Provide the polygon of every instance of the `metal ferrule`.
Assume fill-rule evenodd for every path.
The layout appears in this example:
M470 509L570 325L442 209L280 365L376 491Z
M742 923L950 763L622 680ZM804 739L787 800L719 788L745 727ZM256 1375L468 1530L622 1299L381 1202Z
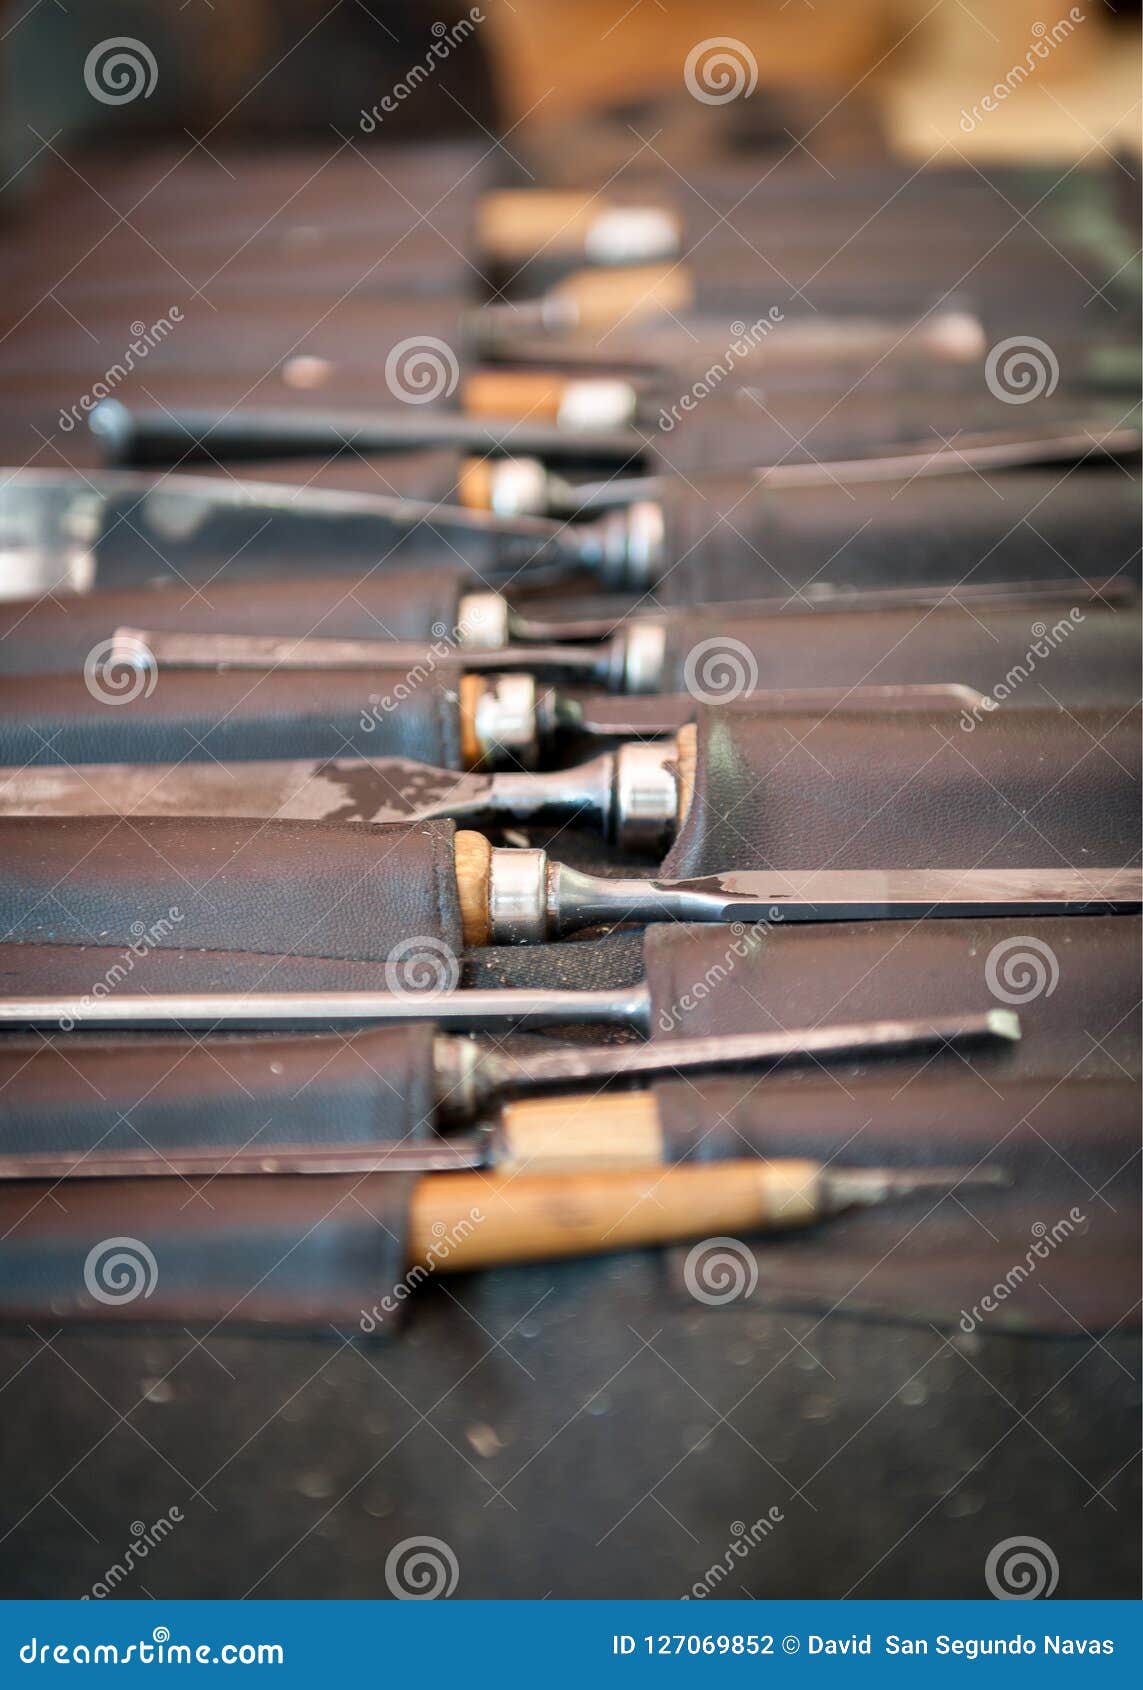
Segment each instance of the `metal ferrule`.
M492 461L489 465L489 498L491 511L498 516L543 515L549 508L548 485L548 472L538 459L522 457Z
M664 521L661 508L656 501L642 500L608 512L581 534L584 561L594 566L603 585L616 590L639 591L653 584L661 572L664 553Z
M496 649L508 645L510 637L510 618L508 603L500 593L489 591L464 595L459 599L456 632L456 643L461 650Z
M469 1120L477 1115L495 1088L495 1083L486 1063L487 1053L475 1042L462 1036L445 1034L434 1037L432 1051L433 1077L433 1093L439 1119L443 1121Z
M628 507L627 586L633 591L652 585L659 577L665 564L665 521L661 505L657 501L643 499L633 503Z
M476 705L473 725L482 764L496 768L504 767L533 768L539 752L536 683L532 675L523 672L489 676Z
M590 263L601 265L637 265L680 256L682 248L682 229L678 216L664 207L631 205L612 207L600 213L591 223L584 242L584 255Z
M547 939L549 931L548 889L549 869L547 853L540 849L493 849L490 855L488 907L491 943L537 943Z
M624 744L613 754L614 784L610 823L610 831L617 844L627 850L657 854L674 831L678 816L677 742L673 738L656 742Z
M662 690L667 632L663 622L635 620L615 637L614 647L613 690L631 695L656 694Z
M620 380L586 379L569 381L563 391L557 411L557 426L570 432L627 428L635 419L637 399L635 389L628 383Z

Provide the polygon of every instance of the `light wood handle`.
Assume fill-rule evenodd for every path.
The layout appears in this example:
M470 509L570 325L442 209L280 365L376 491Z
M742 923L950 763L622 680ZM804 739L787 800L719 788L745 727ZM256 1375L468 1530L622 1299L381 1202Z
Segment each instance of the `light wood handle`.
M636 1169L568 1175L442 1174L423 1177L414 1188L410 1208L408 1251L410 1263L429 1261L437 1271L459 1271L521 1261L598 1254L692 1238L738 1235L809 1224L818 1216L819 1163L790 1159L768 1163L754 1159L640 1171ZM455 1240L445 1253L444 1239Z
M463 767L469 770L477 770L483 762L484 752L476 727L477 708L485 690L485 682L479 674L466 674L461 676L458 688L458 703L460 754Z
M650 315L667 312L677 314L691 309L694 293L691 277L683 266L675 264L579 271L568 277L554 289L552 297L572 303L576 309L579 326L586 330L601 330L623 321L637 320Z
M463 461L458 478L457 491L458 502L462 507L472 510L490 510L492 505L492 483L493 471L492 460L472 458Z
M455 868L459 899L464 943L468 946L483 946L489 942L491 935L489 908L491 845L487 838L475 832L458 831L454 840Z
M482 371L475 373L464 382L462 389L463 408L469 415L506 419L522 419L556 423L567 383L565 379L553 373L534 371Z
M612 1169L660 1166L663 1160L663 1139L657 1102L649 1091L632 1091L604 1095L588 1094L523 1100L506 1104L501 1113L497 1170L525 1174L576 1171L591 1167Z
M520 262L542 252L555 256L581 253L591 224L607 205L592 195L576 191L506 190L487 194L479 206L476 222L477 238L483 251L503 262Z
M697 723L687 723L676 732L676 779L678 800L676 815L677 828L681 830L688 817L693 802L697 763Z

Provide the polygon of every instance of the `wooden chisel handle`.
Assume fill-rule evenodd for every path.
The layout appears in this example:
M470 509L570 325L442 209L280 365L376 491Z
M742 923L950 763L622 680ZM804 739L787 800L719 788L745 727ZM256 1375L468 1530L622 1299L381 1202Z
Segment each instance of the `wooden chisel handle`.
M649 1170L636 1169L568 1175L439 1174L420 1179L411 1197L408 1242L409 1262L432 1261L438 1271L456 1272L522 1261L606 1253L690 1238L779 1230L810 1224L819 1217L819 1163L797 1159L766 1163L755 1159ZM456 1219L461 1215L475 1217L464 1237L457 1237ZM440 1241L447 1235L454 1239L446 1255Z
M596 195L575 191L506 190L485 195L478 209L476 227L477 239L482 250L504 261L525 261L542 248L554 255L580 253L593 219L599 215L602 203Z
M601 1098L597 1092L523 1099L502 1105L496 1145L496 1167L501 1174L568 1173L600 1168L617 1169L657 1168L663 1164L665 1147L657 1100L650 1090L611 1093Z
M680 222L667 206L659 204L616 204L594 192L525 189L498 191L485 196L478 209L475 232L482 251L502 264L517 266L536 258L552 260L587 259L594 263L632 263L638 257L674 255L680 248L683 236Z
M468 415L504 418L525 416L556 423L569 378L556 373L516 369L501 370L479 370L464 380L461 392L463 406Z
M650 315L670 313L677 316L691 309L694 302L694 287L689 273L677 264L640 265L622 269L578 271L556 286L551 298L574 309L577 328L586 331L604 331L622 322L636 321Z

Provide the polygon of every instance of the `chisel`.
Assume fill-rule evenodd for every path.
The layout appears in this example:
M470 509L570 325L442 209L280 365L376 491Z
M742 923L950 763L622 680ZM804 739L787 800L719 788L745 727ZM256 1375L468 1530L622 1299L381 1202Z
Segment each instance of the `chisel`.
M233 407L228 410L130 409L120 401L107 398L92 408L88 422L107 460L119 464L185 463L202 459L253 458L345 451L382 452L437 445L461 447L472 453L530 454L558 462L583 459L622 465L639 453L640 438L626 430L583 431L572 437L550 424L521 421L503 426L432 407L413 413L405 409L326 412L306 409Z
M595 826L625 849L657 851L673 835L686 810L693 773L695 730L687 725L674 737L648 743L630 742L574 767L545 772L458 773L398 757L243 763L85 765L0 770L0 816L130 815L242 817L305 821L357 821L372 825L448 818L505 825L572 820Z
M865 1167L808 1159L756 1157L708 1164L541 1174L498 1171L434 1173L415 1178L382 1173L211 1180L205 1193L209 1210L192 1203L196 1187L183 1179L74 1181L49 1204L50 1186L9 1183L0 1187L0 1316L9 1321L91 1319L118 1324L207 1322L326 1331L332 1323L369 1335L396 1321L417 1286L430 1276L523 1262L598 1255L694 1239L731 1240L811 1228L849 1211L912 1200L916 1210L901 1217L902 1232L916 1231L944 1199L998 1192L1013 1182L1006 1168L991 1161L959 1166ZM710 1286L698 1268L698 1303L725 1300L726 1284L712 1261ZM746 1282L746 1245L739 1243L731 1259Z
M79 1178L114 1177L136 1167L146 1176L203 1168L206 1156L233 1172L266 1172L268 1156L287 1171L315 1171L319 1157L344 1168L355 1155L363 1172L372 1158L408 1168L517 1162L652 1160L636 1124L637 1110L603 1088L659 1077L746 1070L754 1077L788 1065L874 1062L905 1056L928 1063L938 1053L1001 1049L1020 1038L1015 1013L996 1009L973 1014L912 1019L604 1046L568 1045L515 1057L420 1023L334 1036L231 1038L221 1041L171 1037L135 1042L42 1043L33 1050L0 1048L5 1106L0 1121L0 1178L62 1177L65 1162ZM587 1117L580 1131L564 1131L562 1153L548 1129L553 1101L542 1094L588 1086L616 1121L614 1141ZM436 1132L484 1118L490 1108L510 1098L525 1100L507 1107L499 1127L468 1139L441 1139ZM563 1122L586 1101L580 1096L561 1105Z
M462 900L468 944L538 942L586 927L612 922L809 922L861 920L916 920L934 916L953 918L990 914L1043 916L1056 914L1135 913L1143 900L1143 871L1136 869L934 869L779 871L743 871L679 881L592 875L551 860L543 849L488 847L485 869L476 850L469 859L471 878Z
M477 845L464 858L461 909L466 944L535 940L602 921L730 922L792 924L998 916L1041 917L1136 913L1143 902L1143 884L1139 870L826 871L804 876L757 871L674 884L646 879L606 879L547 862L546 852L531 850L495 852L477 835ZM180 1027L297 1027L429 1019L443 1028L482 1030L511 1026L571 1025L590 1020L647 1027L651 1004L645 985L618 991L482 991L164 994L67 997L8 997L0 1000L0 1026L6 1030Z
M661 563L661 518L655 507L637 502L584 524L570 525L527 515L510 516L423 500L231 479L121 472L78 476L49 470L14 469L0 475L0 530L6 547L1 597L31 597L48 591L87 592L95 587L141 585L172 575L181 582L245 574L289 575L346 569L355 560L372 570L414 563L466 561L484 580L512 580L521 571L538 580L550 573L596 572L608 585L631 586L653 578Z
M479 306L471 315L468 332L478 355L527 362L531 356L584 362L601 353L612 362L677 365L681 359L703 368L706 351L726 353L728 342L741 349L744 362L767 371L776 366L800 368L817 363L869 366L890 357L956 365L979 362L987 347L983 326L969 313L956 309L936 310L923 317L927 302L907 288L874 311L810 315L800 301L762 314L754 337L732 333L722 311L756 307L759 293L746 282L738 298L723 277L715 288L684 265L673 263L572 271L536 299ZM704 294L715 308L705 309Z
M956 596L858 595L835 611L828 599L810 609L794 600L782 611L750 604L706 607L626 618L600 643L522 644L456 650L455 661L469 675L526 671L535 678L561 676L577 685L631 695L692 693L698 700L741 697L761 688L960 684L987 693L1009 674L1021 679L1025 707L1045 702L1044 687L1054 706L1132 705L1138 700L1139 618L1104 599L1100 586L1076 583L1070 591L1062 583L1022 595L1000 588ZM113 634L107 660L112 667L140 662L153 673L178 670L420 671L432 657L430 647L404 642L125 628ZM1131 585L1115 583L1113 595L1132 599ZM495 620L495 603L479 624L482 630ZM557 632L555 623L534 631Z
M1054 422L1018 430L985 423L979 406L948 424L956 446L944 445L934 431L934 419L895 408L890 416L875 411L867 427L836 426L858 408L852 399L831 408L818 403L804 414L790 415L759 395L746 388L738 400L739 450L723 453L727 440L720 430L719 451L708 462L692 450L687 461L687 480L725 477L728 462L772 491L834 488L840 483L876 483L948 477L1065 463L1138 458L1139 429L1075 408ZM675 451L660 432L658 444L666 462L628 465L628 472L596 481L575 480L531 457L476 458L465 462L458 484L458 498L467 508L490 509L505 515L587 512L644 499L685 496L674 468ZM614 381L579 381L568 403L568 419L589 413L639 415L639 396ZM642 419L646 431L659 427L670 414L662 410ZM751 450L741 450L741 441L755 440L760 423L769 431ZM563 414L562 388L556 388L553 413L559 422ZM941 418L959 396L941 395ZM548 390L559 375L544 379ZM667 556L678 555L668 543Z
M519 822L577 817L603 828L615 841L631 844L648 823L665 838L685 813L685 777L694 760L694 701L689 695L633 699L538 699L531 677L493 678L489 689L469 701L470 685L461 682L472 719L467 735L472 759L467 773L400 756L303 758L225 763L215 756L198 763L189 755L178 763L53 763L0 768L0 816L203 815L384 823L445 817ZM953 684L759 690L750 696L757 709L779 715L939 712L985 711L988 700L975 689ZM614 752L534 778L531 763L561 725L590 741L634 736L659 742L622 744ZM489 778L476 771L497 765L499 747L510 745L512 766ZM504 725L509 719L509 692L521 701L510 720L522 722L521 734L509 742ZM673 776L667 793L663 775Z

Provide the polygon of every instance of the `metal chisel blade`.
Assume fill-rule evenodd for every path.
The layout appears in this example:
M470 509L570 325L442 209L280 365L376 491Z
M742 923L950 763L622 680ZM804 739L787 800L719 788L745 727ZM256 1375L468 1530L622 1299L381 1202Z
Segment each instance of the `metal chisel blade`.
M554 645L464 649L456 645L437 653L433 641L416 642L285 635L257 635L149 630L123 627L116 629L109 661L188 670L228 668L244 669L329 670L392 668L413 669L431 660L439 666L486 671L519 668L558 668L593 676L602 659L592 646Z
M270 1149L249 1146L232 1150L180 1148L157 1152L147 1150L81 1151L0 1156L0 1180L40 1181L153 1178L212 1179L222 1177L304 1174L428 1173L473 1170L485 1165L489 1154L487 1134L425 1143L362 1145L288 1145Z
M886 918L921 918L931 913L963 917L992 913L1043 915L1099 909L1124 913L1136 912L1143 903L1143 873L1138 869L952 869L819 871L800 875L795 871L747 871L688 881L652 882L657 891L679 901L679 914L686 898L705 908L707 919L734 920L834 921Z
M869 1056L994 1041L1014 1042L1020 1038L1020 1021L1012 1011L994 1009L971 1014L930 1018L902 1018L774 1031L689 1037L601 1047L574 1046L518 1057L496 1052L489 1059L491 1075L498 1090L515 1092L610 1078L649 1076L750 1064L776 1064L791 1060Z
M0 770L0 816L40 817L94 815L195 816L369 823L415 822L441 817L464 818L484 813L491 806L493 781L489 776L452 772L394 756L371 759L267 761L162 765L94 764L79 768L47 766Z

